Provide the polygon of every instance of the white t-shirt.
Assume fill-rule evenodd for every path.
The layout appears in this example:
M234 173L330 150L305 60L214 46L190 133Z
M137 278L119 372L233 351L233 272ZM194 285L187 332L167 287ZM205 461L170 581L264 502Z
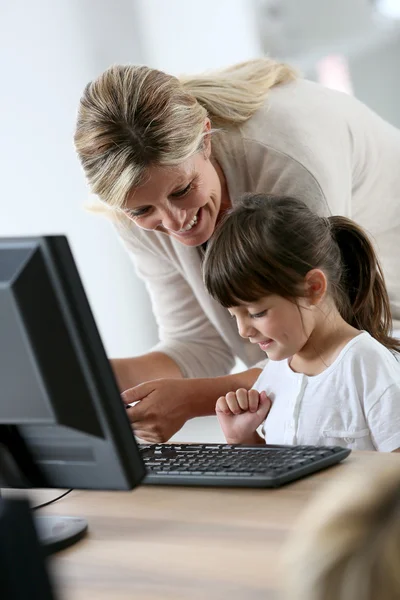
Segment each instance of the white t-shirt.
M268 362L254 385L258 391L265 390L272 401L272 407L262 427L262 431L267 444L337 445L358 450L376 450L390 452L400 447L400 368L399 355L388 350L366 332L362 332L345 346L333 364L315 377L293 372L289 365L290 359Z

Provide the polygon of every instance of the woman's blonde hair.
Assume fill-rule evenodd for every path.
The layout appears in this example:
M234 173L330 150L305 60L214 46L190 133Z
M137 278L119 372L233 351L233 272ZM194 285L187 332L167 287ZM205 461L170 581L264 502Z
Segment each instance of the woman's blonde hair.
M205 120L208 116L213 128L228 128L245 122L262 106L269 89L278 84L287 82L295 77L295 72L288 65L268 59L257 59L238 64L228 68L199 76L177 78L161 71L143 66L113 66L87 85L81 98L74 141L81 162L92 191L112 209L122 208L128 193L145 181L147 166L173 166L187 159L201 149L205 130Z
M400 596L400 469L398 461L393 460L393 464L384 468L375 466L371 458L371 465L363 471L359 468L350 470L347 476L333 481L313 500L301 517L295 534L288 543L284 564L287 598L300 600L397 600Z

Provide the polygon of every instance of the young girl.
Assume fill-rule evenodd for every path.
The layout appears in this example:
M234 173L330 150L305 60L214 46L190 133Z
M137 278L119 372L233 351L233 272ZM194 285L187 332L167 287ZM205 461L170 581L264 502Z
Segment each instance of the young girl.
M337 216L322 219L298 199L257 194L243 197L228 214L208 244L203 267L205 284L210 294L236 318L240 335L259 345L270 359L251 390L240 389L218 399L215 410L228 443L251 444L265 443L256 431L263 422L262 433L267 444L287 444L338 445L360 450L396 451L400 446L400 363L396 352L400 350L400 342L390 336L391 317L387 292L374 250L364 231L349 219Z

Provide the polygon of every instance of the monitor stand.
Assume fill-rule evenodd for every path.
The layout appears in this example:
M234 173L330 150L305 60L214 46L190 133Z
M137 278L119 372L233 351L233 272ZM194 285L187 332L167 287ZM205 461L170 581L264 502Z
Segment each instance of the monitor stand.
M37 511L31 509L31 514L34 524L37 536L46 556L65 549L79 541L86 535L88 528L87 520L81 517L44 515L39 514L41 509ZM1 496L1 489L0 492L0 512L4 496ZM7 494L7 499L13 500L13 494ZM17 497L21 498L20 493Z
M1 487L14 488L28 488L33 487L46 488L51 487L50 483L34 461L24 441L16 427L2 425L0 429L0 506L1 504ZM87 522L84 518L69 516L50 516L37 514L42 509L31 511L37 533L46 555L62 550L77 542L85 536L88 528Z
M33 518L38 537L46 555L52 554L68 547L74 544L83 538L87 534L88 524L86 519L80 517L66 516L53 516L37 515L33 511Z

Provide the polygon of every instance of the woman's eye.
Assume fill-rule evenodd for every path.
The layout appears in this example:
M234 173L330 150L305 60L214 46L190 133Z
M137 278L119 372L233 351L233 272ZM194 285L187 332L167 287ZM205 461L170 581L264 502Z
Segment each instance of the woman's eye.
M264 310L258 313L253 314L249 314L250 318L255 319L260 318L266 315L268 311L266 310Z
M185 196L192 188L192 182L186 186L186 187L181 190L178 191L171 194L172 197L179 198Z
M149 207L144 207L142 208L131 210L126 211L126 215L131 218L137 218L141 217L145 215L150 211Z

